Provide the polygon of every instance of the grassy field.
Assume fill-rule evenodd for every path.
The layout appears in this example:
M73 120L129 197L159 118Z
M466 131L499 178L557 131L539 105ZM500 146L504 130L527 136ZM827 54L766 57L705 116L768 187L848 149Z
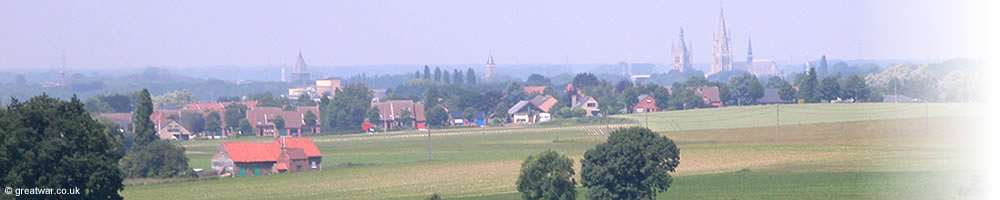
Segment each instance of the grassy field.
M774 106L708 109L654 113L649 115L651 128L677 141L681 150L681 162L670 190L657 196L661 199L951 199L963 197L959 192L979 169L968 168L974 163L960 155L975 150L966 145L973 135L971 111L973 104L931 104L927 106L929 118L925 121L924 104L833 104L827 105L781 105L782 133L776 134L774 126ZM437 192L447 199L519 199L514 183L522 160L529 155L550 149L566 154L576 161L576 171L583 152L604 141L611 129L602 125L575 125L571 126L534 126L434 131L432 141L433 161L427 162L427 140L425 132L407 132L388 134L313 137L324 156L324 171L198 181L128 186L121 194L130 199L255 199L279 198L320 199L421 199ZM208 168L210 154L221 141L191 141L179 143L188 148L192 168ZM238 138L242 141L268 141L272 138ZM622 116L644 123L644 115ZM581 199L586 192L582 187L578 189Z

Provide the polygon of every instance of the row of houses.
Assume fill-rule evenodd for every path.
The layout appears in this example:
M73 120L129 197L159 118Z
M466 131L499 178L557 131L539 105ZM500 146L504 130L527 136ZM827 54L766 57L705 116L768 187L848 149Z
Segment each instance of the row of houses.
M312 123L306 123L305 116L310 113L318 118L319 114L319 106L309 106L297 107L292 110L285 110L275 107L256 107L257 101L243 101L241 102L202 102L187 104L178 109L156 109L150 116L158 135L161 139L182 140L187 140L200 135L220 137L227 137L233 134L232 130L225 129L218 133L196 133L192 131L193 127L185 127L181 122L184 112L195 112L207 117L211 111L215 111L219 114L222 127L228 127L225 120L225 109L238 104L247 107L245 118L249 121L254 130L254 136L296 136L320 133L322 123L319 119ZM111 120L128 131L132 131L132 113L105 113L99 115ZM278 130L273 120L279 116L284 120L285 125L283 129Z

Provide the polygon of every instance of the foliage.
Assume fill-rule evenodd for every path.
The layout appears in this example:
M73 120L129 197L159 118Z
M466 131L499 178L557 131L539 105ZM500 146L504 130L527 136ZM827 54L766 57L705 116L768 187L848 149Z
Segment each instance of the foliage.
M744 74L732 77L729 81L729 85L733 87L728 90L732 93L734 101L735 100L737 105L750 104L754 104L758 98L759 100L763 95L763 87L760 83L758 79L753 75L748 73L744 73ZM720 92L722 89L720 87Z
M8 188L79 188L80 194L70 197L85 199L123 199L118 193L124 189L121 172L118 168L118 162L121 157L121 137L92 118L84 109L84 105L75 96L68 102L58 100L43 94L23 103L12 97L10 104L0 111L0 168L3 172L0 176L0 184ZM69 198L58 196L39 196L22 194L19 198L31 199L60 198ZM8 192L5 196L14 197Z
M372 95L369 89L360 84L349 84L341 90L337 91L336 95L325 108L327 117L321 124L331 128L331 130L358 130L361 126L367 116L367 111L371 106Z
M430 66L425 65L424 68L423 73L424 71L423 75L423 79L425 80L429 80L430 79L430 75L431 73L429 67Z
M820 95L820 99L827 101L834 100L840 97L840 92L841 88L837 76L830 76L823 79L820 83L820 89L819 93Z
M938 81L936 76L928 66L920 66L915 68L903 65L896 65L877 74L873 74L866 77L866 84L873 88L878 92L886 94L898 94L925 100L936 100L939 93ZM950 88L954 90L959 90L965 88Z
M451 82L451 77L450 73L446 70L443 70L443 76L442 74L443 79L446 84L450 84Z
M475 71L471 67L466 70L466 82L468 82L468 84L473 85L477 83L477 77Z
M242 98L238 96L221 96L217 98L217 102L221 103L224 102L235 102L242 101Z
M406 127L410 126L413 120L412 112L408 108L404 108L400 113L400 121L404 123L401 124L405 127Z
M304 124L308 126L313 126L317 125L317 117L312 111L308 111L304 114L303 118Z
M598 145L593 149L587 151L581 161L582 167L581 177L583 185L589 188L589 197L593 199L653 199L656 193L666 191L670 186L672 179L668 172L674 172L679 163L679 150L672 140L664 136L660 136L647 128L634 127L619 129L611 133L606 142Z
M109 95L99 95L93 96L89 98L85 101L85 109L90 112L103 113L127 113L132 111L133 107L133 99L137 99L136 98L138 94L134 93L128 95L124 95L113 93Z
M784 84L789 83L786 81L778 76L770 76L767 81L766 86L766 88L779 88L783 87Z
M135 178L165 178L191 176L195 175L188 167L188 159L184 154L185 148L180 146L174 145L165 140L157 140L145 145L137 146L122 159L120 163L121 168L126 177Z
M211 110L207 116L205 117L204 130L212 134L210 136L214 136L222 131L222 124L219 113L215 110Z
M245 119L246 115L246 110L247 112L248 108L245 104L232 103L225 106L223 113L223 121L226 127L225 128L229 130L232 130L237 128L240 120Z
M185 127L193 133L202 133L205 129L205 123L206 123L204 115L201 112L189 111L186 110L181 112L181 118L180 124Z
M843 80L843 88L841 88L841 94L844 98L853 99L859 102L864 102L868 101L872 91L866 84L864 80L861 76L854 75L848 77Z
M469 107L465 109L463 113L463 117L468 120L473 121L471 120L475 120L475 111L473 108Z
M572 83L574 88L580 90L578 89L586 88L594 86L596 86L601 83L600 82L594 74L588 73L578 73L573 79L571 83Z
M312 100L312 98L307 94L303 93L298 97L297 106L315 106L316 104L316 102Z
M514 105L518 102L522 100L526 100L528 98L528 94L524 90L521 82L517 81L512 81L503 92L503 96L500 101L508 105Z
M438 105L430 109L426 114L426 119L428 124L434 126L444 126L447 121L448 117L447 114L448 114L444 107L440 105Z
M525 82L526 87L527 86L550 86L552 85L551 80L539 74L531 74Z
M168 106L172 107L177 108L183 107L185 104L194 103L196 100L194 93L189 90L184 90L174 91L158 96L152 97L154 107L159 108L164 106Z
M817 78L816 69L811 67L808 72L803 76L799 85L799 90L797 93L801 99L803 99L808 103L817 103L820 101L819 98L818 85L819 83Z
M509 110L509 106L505 103L501 102L496 105L496 106L493 113L494 113L494 119L497 119L501 121L506 121L509 117L507 111Z
M154 125L149 118L152 113L153 105L150 95L147 89L140 90L138 101L135 107L135 110L132 116L133 128L133 132L135 133L134 144L136 146L143 146L151 142L160 139L156 132Z
M286 123L282 116L280 115L276 115L274 119L272 120L275 128L276 130L281 131L285 129Z
M439 82L443 80L441 78L442 74L441 76L441 71L439 67L435 67L434 76L434 80Z
M425 108L432 108L437 106L438 102L441 97L436 86L430 86L432 87L428 88L424 94L424 104Z
M575 188L576 182L572 177L575 173L572 167L573 161L564 155L560 155L554 151L547 150L536 155L529 156L522 164L517 182L517 188L521 195L522 199L532 200L536 199L555 200L572 200L576 198L576 192Z
M697 108L705 106L704 102L701 96L696 94L693 88L684 87L684 86L678 83L675 83L672 88L673 88L673 94L669 100L669 108L676 110L680 110L693 108Z
M653 98L655 99L656 103L655 102L656 107L662 110L666 110L670 107L669 105L671 97L670 98L670 93L668 89L662 86L656 85L650 85L655 87L656 88L652 90Z
M240 136L250 136L255 135L253 129L253 128L247 119L241 119L240 121L239 119L239 124L237 128L238 131Z
M464 84L464 82L465 82L463 78L465 75L461 70L456 69L455 68L453 73L452 73L454 77L453 78L453 82L456 84Z
M378 123L381 121L382 121L379 108L374 106L371 106L367 111L367 116L369 123Z
M779 90L779 95L782 100L786 102L791 102L795 101L796 97L796 92L794 88L790 83L786 82L784 82L781 86Z
M288 99L279 97L274 97L269 91L264 93L256 94L249 94L247 99L253 101L257 101L256 106L261 107L284 107L285 105L289 105L292 103Z
M587 110L581 108L577 108L572 111L572 116L575 118L585 117L587 114Z

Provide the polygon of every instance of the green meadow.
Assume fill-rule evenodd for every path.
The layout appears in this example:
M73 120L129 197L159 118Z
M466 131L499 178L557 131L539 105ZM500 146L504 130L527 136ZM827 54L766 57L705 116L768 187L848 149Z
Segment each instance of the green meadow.
M976 150L970 143L975 140L977 117L974 104L812 104L798 105L729 107L613 116L628 119L628 123L602 124L542 125L436 130L431 130L430 147L432 159L428 161L428 132L416 131L392 133L322 136L312 137L324 156L324 170L257 177L243 177L127 186L122 195L130 199L259 199L282 198L309 199L423 199L436 192L446 199L519 199L515 184L521 161L529 155L549 149L565 154L576 161L575 170L580 171L579 160L585 151L604 141L609 133L619 126L647 126L677 142L681 151L681 162L670 189L657 195L658 199L960 199L968 197L963 191L980 171L966 154ZM222 141L271 141L266 137L244 137L224 140L178 142L187 148L190 167L208 169L211 155ZM579 198L585 199L586 188L578 187ZM779 114L781 127L774 127Z

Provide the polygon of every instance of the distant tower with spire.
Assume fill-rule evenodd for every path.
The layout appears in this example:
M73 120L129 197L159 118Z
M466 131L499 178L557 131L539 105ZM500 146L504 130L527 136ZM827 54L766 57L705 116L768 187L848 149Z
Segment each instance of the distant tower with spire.
M680 30L679 45L676 44L672 45L672 64L671 69L682 73L692 68L691 50L684 38L684 32L682 27Z
M753 63L753 55L752 46L752 42L750 37L748 37L748 45L747 62L747 66L751 66Z
M731 48L731 41L728 29L727 30L724 18L723 10L720 6L720 14L718 28L714 34L713 49L713 60L711 68L711 74L712 74L724 71L733 71L732 55L730 50Z
M310 74L308 71L307 65L306 64L300 51L297 58L296 64L292 71L291 76L291 81L299 82L303 85L310 81Z
M495 75L496 66L493 59L492 54L490 54L487 62L485 65L485 79L488 79Z

